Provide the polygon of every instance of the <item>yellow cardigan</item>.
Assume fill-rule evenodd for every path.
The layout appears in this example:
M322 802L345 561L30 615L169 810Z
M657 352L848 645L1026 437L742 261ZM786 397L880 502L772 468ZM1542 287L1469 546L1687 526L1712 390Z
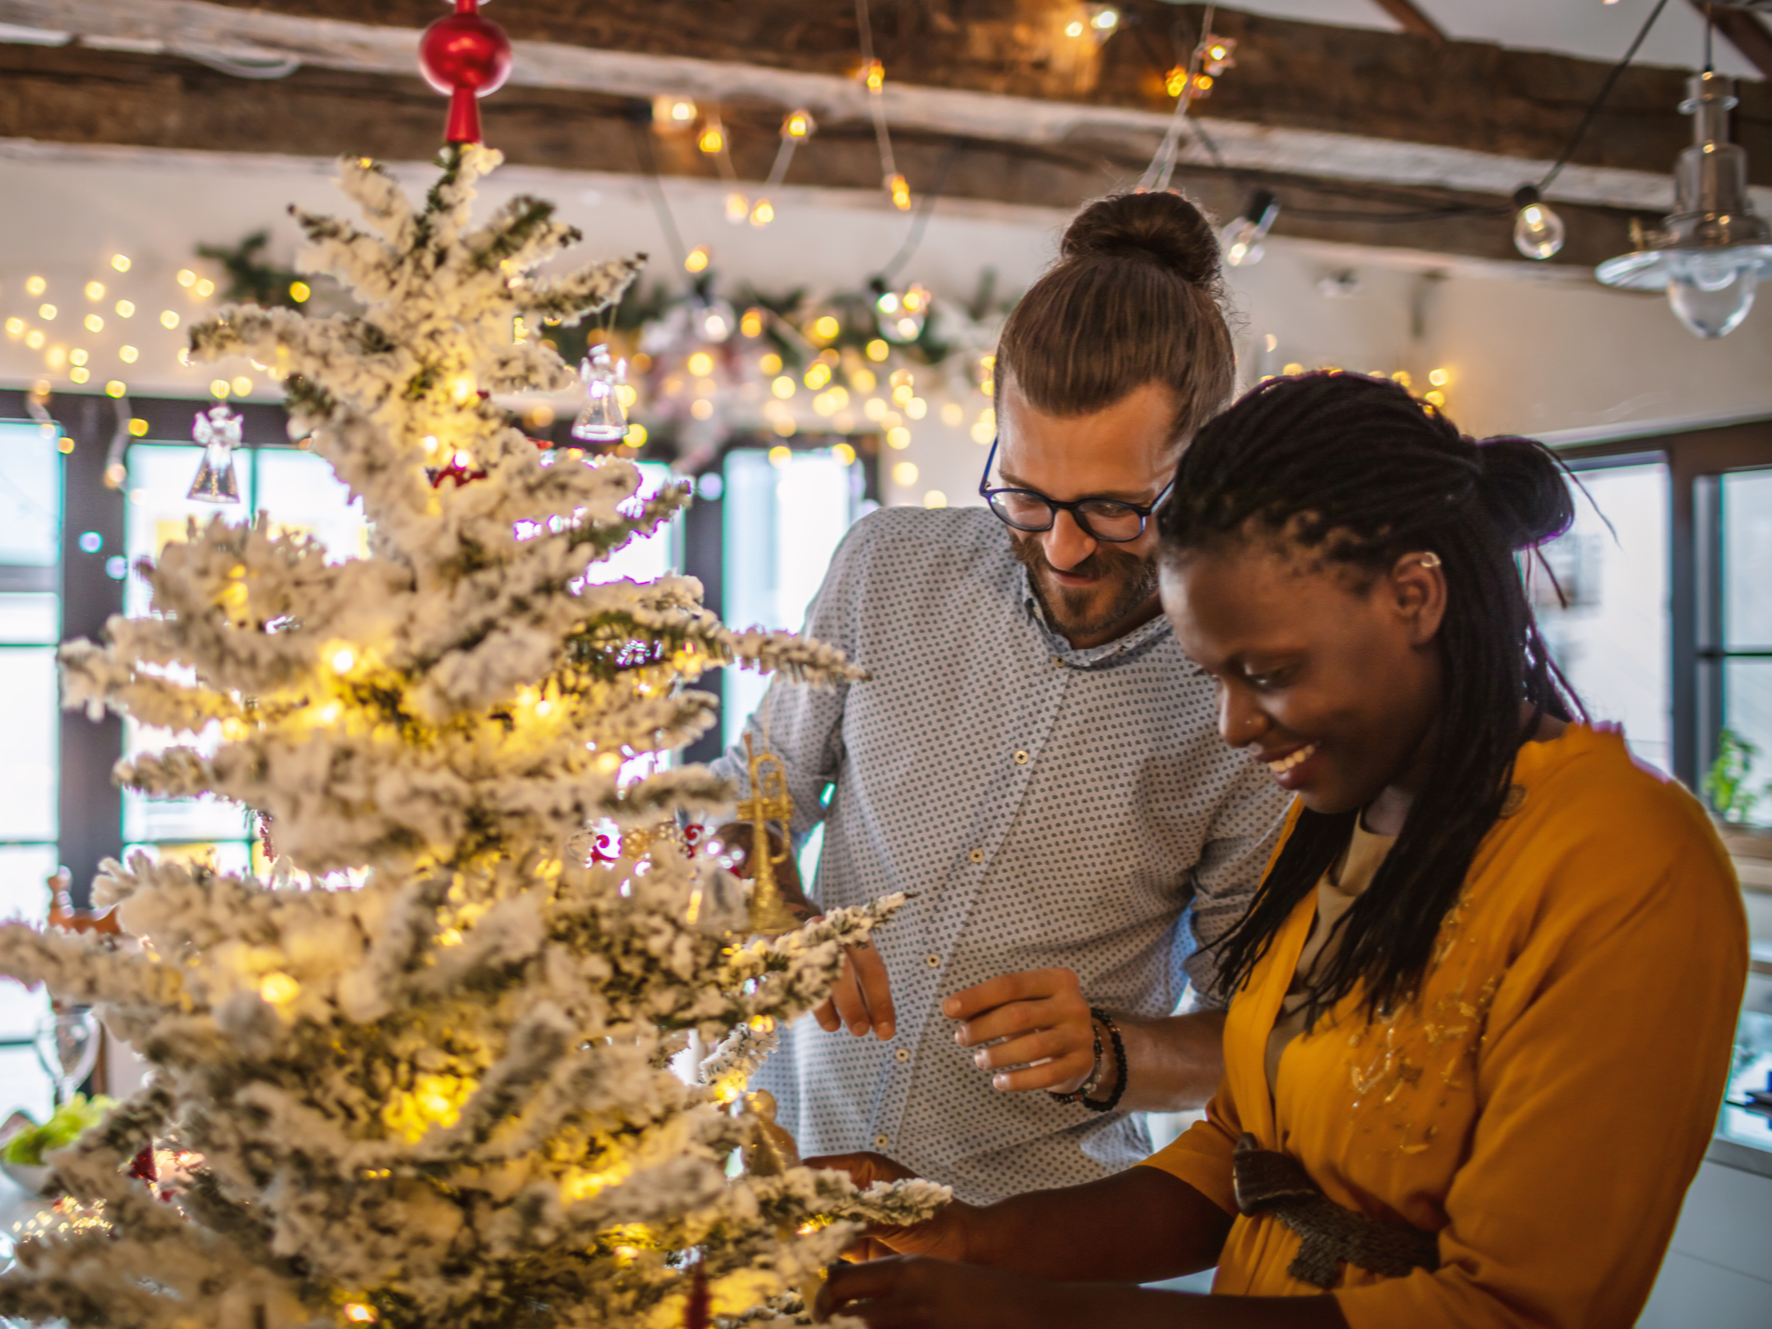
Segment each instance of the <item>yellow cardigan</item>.
M1390 1018L1367 1023L1353 993L1284 1050L1274 1099L1264 1069L1264 1045L1314 919L1315 893L1301 902L1230 1007L1225 1030L1226 1075L1203 1121L1149 1160L1235 1214L1230 1158L1241 1132L1299 1159L1331 1200L1380 1219L1438 1233L1440 1270L1387 1279L1349 1265L1332 1292L1352 1329L1517 1326L1630 1326L1640 1312L1716 1122L1747 972L1747 929L1734 871L1702 808L1682 787L1632 762L1619 735L1571 725L1556 741L1526 744L1517 761L1512 809L1482 841L1461 897L1444 924L1419 999ZM1319 1290L1286 1274L1300 1239L1271 1214L1236 1218L1220 1260L1214 1293L1305 1296Z

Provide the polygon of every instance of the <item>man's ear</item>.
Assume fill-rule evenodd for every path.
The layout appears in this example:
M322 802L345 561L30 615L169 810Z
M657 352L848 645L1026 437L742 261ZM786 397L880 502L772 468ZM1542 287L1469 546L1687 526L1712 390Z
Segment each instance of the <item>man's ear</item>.
M1437 635L1445 615L1447 591L1443 568L1437 555L1430 552L1415 552L1400 556L1388 575L1389 590L1397 613L1405 626L1411 646L1424 646Z

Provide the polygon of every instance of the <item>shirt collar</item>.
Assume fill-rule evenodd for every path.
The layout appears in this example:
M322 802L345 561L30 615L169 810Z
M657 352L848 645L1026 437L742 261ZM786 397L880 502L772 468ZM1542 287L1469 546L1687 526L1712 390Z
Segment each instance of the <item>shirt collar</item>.
M1110 666L1140 656L1172 632L1165 616L1161 614L1120 637L1098 646L1082 649L1074 648L1063 635L1053 629L1033 588L1026 566L1017 562L1016 570L1021 601L1029 621L1042 635L1049 650L1068 667L1081 668Z

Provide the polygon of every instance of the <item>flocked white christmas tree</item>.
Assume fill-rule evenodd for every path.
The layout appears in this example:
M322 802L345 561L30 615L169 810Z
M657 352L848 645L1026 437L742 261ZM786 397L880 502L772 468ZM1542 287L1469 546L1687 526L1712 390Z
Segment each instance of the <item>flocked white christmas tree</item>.
M0 926L0 973L47 985L61 1001L90 1005L152 1065L149 1084L53 1161L58 1180L101 1221L63 1224L24 1244L0 1287L0 1315L142 1329L285 1329L289 1326L674 1326L784 1307L865 1219L900 1221L930 1213L943 1192L922 1182L860 1196L842 1175L786 1168L741 1088L774 1027L823 999L846 941L860 940L894 905L839 911L797 933L748 941L742 887L672 833L676 813L723 805L731 795L701 767L658 769L646 759L684 744L711 721L712 698L685 688L706 667L735 661L826 682L849 670L835 651L789 636L729 632L704 610L691 579L586 584L585 570L689 501L682 485L642 501L632 463L538 450L491 394L569 386L574 376L546 346L512 339L513 320L575 319L617 300L639 267L627 259L548 279L531 271L580 238L541 201L519 197L478 229L468 223L474 183L500 158L479 145L452 145L421 209L374 163L345 162L341 182L370 227L304 214L305 269L338 276L363 302L362 314L321 318L234 307L192 333L195 357L249 356L286 384L293 424L365 504L371 554L336 563L310 538L216 518L141 570L154 592L150 617L111 622L108 643L63 648L66 704L119 711L190 741L120 768L125 782L156 796L220 795L266 815L278 858L268 880L142 857L104 866L94 899L119 905L123 942ZM143 1147L171 1139L203 1160L177 1203L161 1203L128 1166ZM694 1030L716 1052L690 1086L666 1066ZM615 852L589 852L598 826Z

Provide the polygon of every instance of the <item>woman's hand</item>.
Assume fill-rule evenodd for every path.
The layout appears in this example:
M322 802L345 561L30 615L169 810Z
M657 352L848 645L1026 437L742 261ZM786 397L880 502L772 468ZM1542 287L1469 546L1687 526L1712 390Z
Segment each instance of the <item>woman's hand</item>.
M966 1258L966 1229L978 1211L974 1206L953 1200L932 1218L920 1224L905 1227L870 1225L860 1240L845 1254L851 1260L869 1260L897 1254L924 1256L955 1262ZM846 1172L860 1189L876 1183L912 1179L914 1172L877 1152L808 1158L805 1166Z
M901 1255L833 1268L817 1300L817 1317L821 1322L837 1312L858 1317L873 1329L1041 1329L1090 1323L1088 1307L1079 1304L1080 1288L1039 1282L1022 1275L913 1255Z

